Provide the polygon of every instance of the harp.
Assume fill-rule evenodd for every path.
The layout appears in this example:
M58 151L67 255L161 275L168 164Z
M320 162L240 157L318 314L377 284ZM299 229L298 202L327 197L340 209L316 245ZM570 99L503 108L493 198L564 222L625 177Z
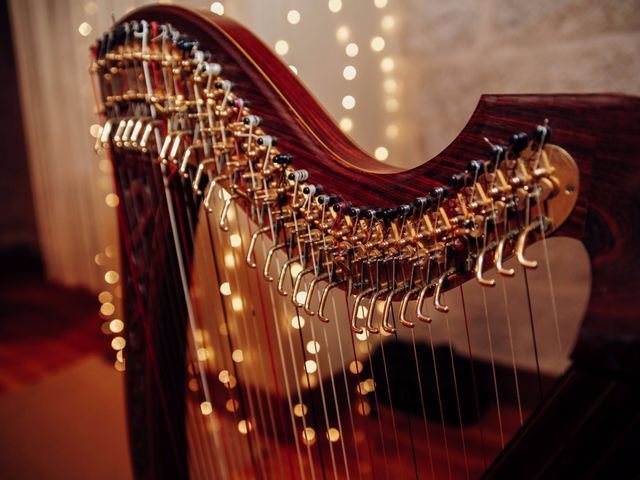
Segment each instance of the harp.
M387 478L400 474L424 478L624 478L638 442L638 406L640 249L639 203L640 99L619 95L483 95L467 126L447 149L423 165L407 172L375 161L343 134L287 67L247 30L229 19L174 6L154 6L133 11L94 44L92 68L103 126L97 145L111 156L118 197L126 328L126 378L130 448L137 478ZM591 276L575 336L561 337L562 309L556 303L547 244L551 237L572 239L585 245ZM529 282L538 271L548 289L543 301L554 322L544 339ZM550 348L567 356L561 372L545 369L545 351ZM500 308L487 307L486 294L502 291ZM526 294L517 300L506 290L516 282ZM474 287L484 302L468 301Z

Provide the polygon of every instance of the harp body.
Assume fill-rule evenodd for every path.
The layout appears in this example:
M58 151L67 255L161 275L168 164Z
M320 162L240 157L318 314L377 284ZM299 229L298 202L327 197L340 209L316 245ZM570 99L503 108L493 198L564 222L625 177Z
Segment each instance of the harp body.
M98 145L111 153L118 196L127 339L125 355L131 448L135 474L141 478L276 477L351 476L380 478L397 473L436 478L487 478L582 477L623 472L638 431L638 395L640 284L639 99L618 95L484 95L464 130L446 150L420 167L405 171L375 161L346 138L289 70L254 36L231 20L176 7L156 6L135 11L96 43L94 69L105 125ZM495 397L499 397L493 347L480 363L458 353L471 354L469 331L457 340L444 336L445 350L434 349L432 323L449 327L447 299L464 291L467 281L493 288L497 267L509 282L510 268L533 269L528 245L552 235L581 241L588 252L592 280L568 370L552 387L542 384L537 351L538 387L543 399L524 405L526 423L508 427L509 409L500 420L500 437L482 434L482 400L477 391L482 368L492 368ZM449 385L431 377L439 364L454 372ZM416 346L414 332L427 329L432 343ZM485 138L505 147L488 153ZM420 398L404 398L405 387L414 395L419 383ZM436 414L425 415L425 400ZM527 138L512 135L533 130ZM580 452L590 453L577 465Z

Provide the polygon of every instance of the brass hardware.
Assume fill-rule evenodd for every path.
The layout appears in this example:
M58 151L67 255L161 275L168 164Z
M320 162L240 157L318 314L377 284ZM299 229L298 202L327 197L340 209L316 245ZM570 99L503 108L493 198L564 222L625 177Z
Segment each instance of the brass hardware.
M367 318L366 327L369 332L375 334L379 334L379 329L373 326L373 319L375 314L376 306L376 302L378 298L386 293L391 289L388 288L383 288L383 289L376 291L372 296L369 304L369 308Z
M275 245L269 249L265 262L263 270L263 277L269 282L273 281L273 277L270 276L270 269L273 256L276 251L286 248L289 245L286 243L281 243Z
M416 304L416 317L421 321L427 323L431 323L432 319L430 316L422 314L425 297L428 290L433 285L427 284L420 291Z
M411 328L415 328L415 322L409 321L406 317L406 313L409 301L412 296L420 291L422 287L416 287L406 292L402 299L400 306L400 320L401 324L407 327Z
M295 257L286 261L283 266L279 274L277 285L277 289L278 293L282 296L287 296L287 292L284 289L284 283L286 278L286 274L292 264L297 262L300 260Z
M392 325L389 322L390 315L392 303L394 296L402 292L407 289L407 286L403 286L393 290L388 294L384 304L383 310L382 329L386 332L390 334L396 333L396 328Z
M239 195L233 195L225 200L222 211L220 216L219 225L221 229L225 232L229 231L229 227L227 224L227 217L229 209L232 203Z
M327 279L329 276L328 272L315 277L311 282L310 282L305 300L304 307L305 312L310 316L314 316L315 312L311 310L310 305L313 293L317 282Z
M483 265L484 257L486 252L486 248L481 250L477 257L474 271L476 279L480 285L493 287L496 283L495 279L487 279L483 277Z
M330 290L346 282L346 278L345 280L336 281L328 284L323 290L320 301L319 305L318 314L318 318L325 323L329 322L329 319L324 314L326 303Z
M525 227L520 233L517 240L516 245L515 251L516 257L518 261L522 266L526 268L533 269L537 268L538 262L535 260L530 260L526 259L524 255L524 251L526 246L526 240L529 234L539 227L539 223L537 221Z
M303 277L309 273L314 272L314 267L312 266L305 269L298 273L296 277L291 299L293 305L299 308L303 308L304 304L298 301L297 298Z
M351 330L355 333L360 334L364 332L364 328L357 326L357 314L360 304L364 297L374 292L376 288L369 288L364 290L359 294L357 296L354 302L354 304L351 321Z
M451 270L441 275L438 280L436 284L436 289L434 295L434 307L439 311L445 313L449 312L449 306L442 304L441 293L444 283L448 277L452 272Z
M505 245L508 239L505 235L500 241L495 251L494 259L494 263L498 272L502 275L507 276L512 276L515 274L515 270L512 268L507 269L503 267L503 257Z
M271 227L267 226L259 229L254 232L251 238L247 253L246 260L247 265L252 268L256 268L257 265L254 259L254 252L257 239L260 235L265 233L269 231Z

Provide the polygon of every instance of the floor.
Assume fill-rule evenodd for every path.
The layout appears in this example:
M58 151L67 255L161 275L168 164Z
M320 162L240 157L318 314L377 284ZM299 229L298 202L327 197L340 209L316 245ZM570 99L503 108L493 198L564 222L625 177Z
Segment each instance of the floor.
M124 411L123 375L115 370L107 354L108 343L106 337L100 333L97 300L87 292L62 288L45 282L31 270L15 272L5 268L0 277L0 426L0 476L4 479L131 479Z

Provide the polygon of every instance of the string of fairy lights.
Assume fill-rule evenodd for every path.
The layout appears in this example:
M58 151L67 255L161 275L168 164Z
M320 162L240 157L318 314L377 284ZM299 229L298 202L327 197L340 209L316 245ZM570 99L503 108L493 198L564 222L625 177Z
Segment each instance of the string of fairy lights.
M358 74L357 59L361 64L368 61L377 62L380 72L383 107L387 113L386 118L391 118L401 107L398 99L399 85L395 77L396 61L392 55L387 54L390 37L397 25L397 18L389 12L389 0L372 0L373 6L381 12L378 33L369 38L357 39L355 29L346 24L339 25L335 31L335 39L344 52L344 62L340 65L344 88L339 96L342 109L338 124L345 133L352 133L356 127L352 114L358 109L358 96L352 85ZM120 372L125 370L124 348L126 343L123 333L125 325L120 317L122 292L118 270L118 254L116 246L111 244L95 256L95 264L101 268L104 280L104 287L98 295L102 332L110 337L110 345L115 353L114 366ZM384 127L384 141L374 148L374 157L383 162L389 157L390 143L398 138L400 129L392 119ZM101 175L97 182L102 190L111 190L111 162L102 156L97 164ZM276 53L285 59L291 50L290 41L280 37L273 46ZM286 22L293 26L303 23L303 12L291 8L285 15ZM326 5L331 14L338 15L343 11L343 0L329 0ZM106 191L104 200L107 207L116 208L120 202L118 196L111 191ZM87 20L78 25L78 33L85 38L91 35L94 29ZM209 10L218 15L225 15L225 8L223 2L212 2ZM84 4L84 11L89 17L98 11L97 2L89 1ZM308 360L304 366L305 373L313 375L318 367L315 360ZM373 381L366 381L358 386L360 393L365 394L373 390ZM305 320L301 317L295 317L290 321L293 328L304 328ZM317 354L320 349L318 342L312 341L307 344L308 353ZM358 361L353 361L348 369L355 374L361 372L362 364ZM92 137L97 138L100 134L100 125L94 124L88 129ZM300 404L293 409L296 416L304 416L307 406ZM230 294L228 283L221 285L221 292L226 295ZM367 402L361 404L361 414L368 415ZM332 439L339 438L338 432L327 432ZM232 246L241 242L241 237L231 239ZM293 276L303 267L298 265L292 269ZM298 68L294 65L288 65L294 73L298 75ZM364 307L359 307L364 310L357 315L362 318L367 315ZM357 339L363 342L367 339L366 332ZM372 56L363 58L368 46ZM311 441L312 432L308 432L305 439ZM366 350L366 345L360 345L362 351ZM306 292L298 292L302 296Z

